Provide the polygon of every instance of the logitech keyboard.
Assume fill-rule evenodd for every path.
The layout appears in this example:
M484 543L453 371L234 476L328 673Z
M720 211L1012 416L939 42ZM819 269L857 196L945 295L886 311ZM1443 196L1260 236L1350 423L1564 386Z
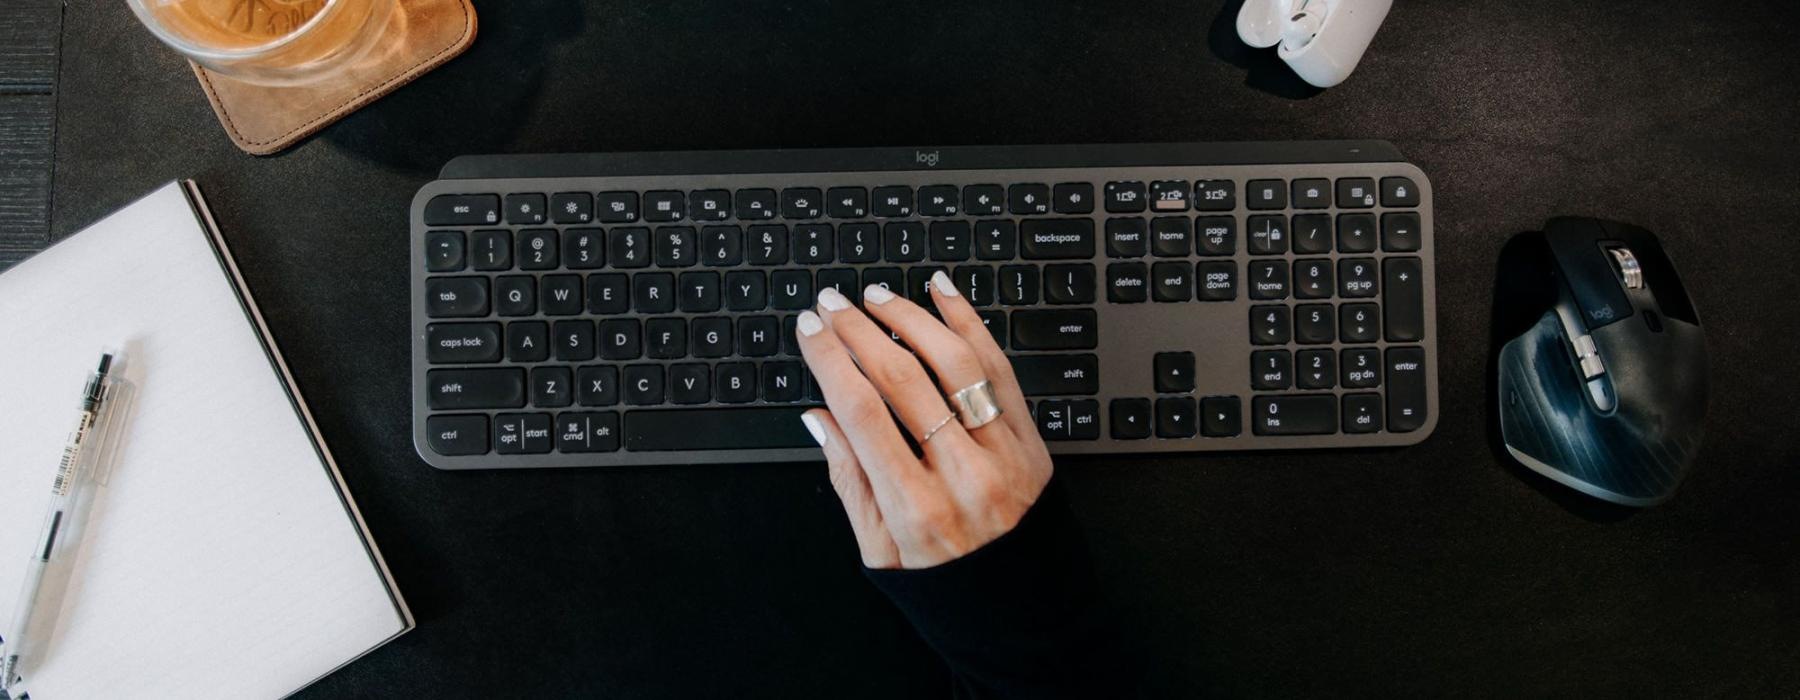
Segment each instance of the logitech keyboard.
M797 416L822 401L794 342L796 317L829 285L857 301L864 286L877 283L929 306L928 279L944 269L978 310L1013 363L1042 436L1057 454L1399 446L1424 440L1438 417L1432 188L1424 174L1384 141L987 147L495 156L455 158L413 198L411 224L414 442L426 462L443 469L591 466L810 460L821 456Z

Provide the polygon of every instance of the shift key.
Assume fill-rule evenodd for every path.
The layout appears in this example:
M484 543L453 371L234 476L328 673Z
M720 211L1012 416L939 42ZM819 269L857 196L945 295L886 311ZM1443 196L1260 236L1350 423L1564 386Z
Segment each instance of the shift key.
M485 368L481 369L450 369L429 371L427 379L429 407L434 410L448 410L522 407L525 402L525 376L522 368Z
M1022 392L1027 396L1095 395L1099 390L1098 367L1098 357L1092 354L1070 355L1017 355L1010 358Z

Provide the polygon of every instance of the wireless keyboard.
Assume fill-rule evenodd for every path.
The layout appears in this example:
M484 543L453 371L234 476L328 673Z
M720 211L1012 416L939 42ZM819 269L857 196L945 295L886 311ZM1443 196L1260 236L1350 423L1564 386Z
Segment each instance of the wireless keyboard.
M1397 446L1419 442L1433 430L1438 412L1432 188L1424 174L1384 141L490 156L456 158L413 198L411 215L414 441L426 462L443 469L595 466L808 460L821 457L797 416L822 400L793 342L796 316L828 285L857 300L864 285L880 284L928 305L927 279L946 270L1009 354L1043 437L1058 454Z

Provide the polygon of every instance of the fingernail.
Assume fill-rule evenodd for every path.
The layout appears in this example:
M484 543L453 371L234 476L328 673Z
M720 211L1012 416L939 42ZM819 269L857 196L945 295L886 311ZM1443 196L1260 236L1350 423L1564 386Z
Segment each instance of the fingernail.
M843 311L851 307L849 300L845 297L833 287L828 287L819 293L818 298L819 305L830 311Z
M821 448L824 447L828 440L828 436L822 424L817 417L810 413L805 413L801 415L801 419L806 428Z
M894 299L895 295L885 287L878 284L870 284L863 292L864 299L869 302L876 304L884 304Z
M944 296L951 297L956 297L960 295L955 286L944 271L940 270L934 273L931 279L931 284L933 289Z
M796 323L796 327L799 333L803 336L810 337L822 330L822 321L818 315L810 310L801 313L798 318Z

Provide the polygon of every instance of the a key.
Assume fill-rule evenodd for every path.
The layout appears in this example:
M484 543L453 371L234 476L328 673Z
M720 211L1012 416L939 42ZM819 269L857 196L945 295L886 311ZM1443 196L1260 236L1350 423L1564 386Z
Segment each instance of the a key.
M596 216L599 221L605 223L631 223L637 221L639 213L639 199L635 192L624 191L600 192L596 198L597 211Z
M618 368L613 366L592 366L579 368L576 377L576 399L581 406L609 406L619 403L618 378Z
M519 368L483 368L479 369L434 369L427 372L428 405L431 410L454 410L523 407L526 399L525 372Z
M823 213L823 196L817 188L787 188L782 191L780 197L780 211L783 218L801 220L819 218Z
M920 215L928 217L942 217L953 216L958 213L958 202L959 194L958 187L951 185L936 185L920 188L918 195L918 208Z
M930 259L939 262L954 262L968 260L970 255L971 227L967 221L936 221L931 223L929 237Z
M1184 212L1188 210L1188 197L1189 191L1188 182L1183 180L1152 181L1149 192L1151 208L1157 212Z
M1331 252L1333 244L1332 218L1327 214L1303 214L1293 217L1291 227L1292 250L1298 254L1325 254Z
M1292 385L1292 357L1287 350L1264 350L1253 352L1251 358L1251 387L1257 390L1286 390Z
M470 251L473 269L479 271L497 271L510 269L512 265L512 239L511 232L503 230L477 230L471 234Z
M1059 183L1053 187L1053 208L1056 213L1063 214L1088 214L1094 210L1094 192L1093 185L1089 183Z
M1232 301L1237 298L1236 263L1231 261L1202 261L1196 265L1198 288L1197 299L1208 302Z
M1339 295L1346 298L1363 298L1376 296L1377 290L1377 277L1375 260L1367 258L1340 259L1338 265Z
M622 314L629 310L629 291L627 275L610 273L588 275L586 283L587 309L590 314L605 315Z
M655 262L657 266L674 268L693 266L698 260L697 234L692 227L681 227L659 227L655 233Z
M1296 356L1296 369L1295 382L1297 387L1304 390L1319 390L1330 389L1335 386L1337 375L1335 356L1331 350L1325 349L1301 350Z
M688 205L688 212L691 218L698 221L721 221L731 218L733 207L730 193L725 190L701 190L690 193Z
M1251 418L1253 432L1258 435L1307 435L1330 434L1338 431L1337 398L1329 394L1317 395L1257 396L1252 401Z
M587 361L595 358L595 327L593 321L583 320L556 321L552 328L552 337L553 353L557 360L571 362Z
M1145 220L1141 218L1133 218L1115 217L1108 220L1105 225L1107 255L1111 257L1140 257L1148 254L1148 245L1149 231Z
M1302 344L1327 344L1335 341L1335 313L1330 304L1305 304L1295 307L1295 342Z
M1027 309L1013 312L1011 321L1012 331L1012 347L1019 350L1063 350L1096 348L1098 343L1097 316L1093 309Z
M1341 371L1340 380L1344 388L1373 388L1380 385L1382 360L1378 348L1350 348L1340 351Z
M1091 395L1099 392L1098 357L1092 354L1072 355L1014 355L1009 358L1024 396L1048 396Z
M651 261L652 240L649 229L638 227L620 227L612 230L608 238L608 256L613 267L626 269L647 267Z
M664 371L662 365L646 364L624 366L622 374L624 398L625 404L636 406L663 404L665 398Z
M1194 299L1194 281L1191 273L1193 269L1186 262L1156 262L1153 267L1151 276L1152 298L1158 302L1182 302Z
M541 367L530 370L530 381L533 406L543 408L554 408L567 407L573 403L574 398L571 386L573 380L570 368L564 367Z
M701 317L691 321L690 352L694 357L709 358L718 358L730 355L733 349L732 320L726 317Z
M493 420L492 438L496 453L504 455L548 453L554 446L551 417L547 414L497 414Z
M594 413L563 413L558 416L556 422L557 450L566 453L617 452L619 445L618 415L615 411Z
M595 269L603 266L605 258L604 232L597 228L569 228L562 233L562 256L567 267L571 269Z
M1360 208L1369 208L1375 206L1375 181L1371 178L1341 178L1336 181L1336 202L1338 207L1343 209Z
M680 191L664 190L646 192L643 196L643 217L645 221L658 222L669 222L678 221L686 217L686 194Z
M1276 179L1250 180L1245 187L1247 208L1254 210L1276 210L1285 208L1287 204L1287 186L1282 180Z
M1157 418L1157 436L1161 438L1189 438L1195 436L1198 431L1196 416L1196 400L1190 397L1163 397L1156 400Z
M703 404L711 401L713 382L709 365L698 363L679 363L668 366L669 398L673 404Z
M925 227L921 222L892 222L885 225L882 236L883 260L892 263L906 263L922 261L927 253Z
M1152 253L1159 257L1187 257L1194 249L1191 221L1184 217L1159 217L1151 222L1151 243Z
M653 318L644 322L644 355L653 359L673 359L685 357L688 349L687 321L683 318Z
M1294 294L1297 299L1321 299L1330 298L1335 291L1334 273L1331 261L1323 259L1314 259L1310 260L1297 260L1294 264Z
M1262 300L1284 299L1288 296L1289 270L1286 260L1273 260L1271 261L1252 261L1249 266L1249 295L1251 299Z
M1166 352L1155 354L1153 360L1155 390L1159 393L1184 393L1193 391L1195 387L1195 355L1191 352Z
M1111 434L1114 439L1129 440L1145 439L1150 437L1152 429L1151 420L1151 402L1147 399L1113 399L1110 405L1110 416Z
M734 209L737 218L741 220L764 220L774 218L777 205L777 195L773 189L765 188L747 188L736 191L734 199Z
M1088 264L1047 265L1043 270L1044 280L1044 297L1046 302L1052 304L1092 304L1096 299L1095 282L1096 271L1094 265Z
M583 312L584 300L581 289L581 275L547 275L539 279L539 294L541 310L545 315L574 315Z
M1278 215L1259 215L1249 217L1247 224L1247 249L1253 255L1273 255L1286 253L1289 247L1286 234L1287 224L1286 217Z
M1329 207L1331 200L1331 182L1327 179L1321 178L1295 179L1291 184L1291 199L1293 207L1297 209L1323 209Z
M1374 342L1380 338L1380 308L1376 305L1368 302L1360 304L1345 304L1339 307L1339 334L1342 341L1348 343L1357 343Z
M795 227L793 233L793 258L795 263L809 265L829 264L833 261L835 254L835 234L830 224L802 224Z
M1085 259L1094 257L1096 246L1094 225L1091 219L1025 219L1020 226L1021 252L1024 259Z
M759 385L756 365L748 362L721 363L714 369L714 393L717 400L722 403L747 403L755 400Z
M1391 342L1415 342L1424 339L1423 283L1420 258L1400 258L1389 258L1383 261L1385 282L1383 296L1383 304L1386 310L1385 338Z
M1374 251L1377 246L1377 229L1375 216L1367 214L1344 214L1339 216L1337 242L1339 253L1366 253Z
M977 222L974 228L974 251L976 259L1002 261L1015 259L1017 244L1017 233L1015 224L1009 220Z
M826 209L829 216L838 219L856 219L868 217L869 195L867 189L860 187L836 187L826 191Z
M590 194L581 192L563 192L553 194L550 199L550 212L553 222L559 224L584 224L593 221L593 199Z
M1382 403L1380 394L1368 393L1347 394L1342 397L1342 431L1351 434L1379 432L1382 428Z
M1421 428L1427 420L1427 405L1424 349L1416 347L1389 347L1386 352L1386 377L1388 406L1387 419L1387 429L1393 432L1410 432Z
M1234 396L1214 396L1205 398L1200 402L1202 434L1207 437L1232 437L1240 434L1242 421L1240 400Z
M1402 177L1383 177L1380 182L1382 207L1416 207L1420 205L1421 197L1417 187L1410 178Z
M1235 182L1231 180L1203 180L1195 183L1194 194L1194 209L1201 211L1233 211L1236 207Z
M1417 213L1409 212L1383 213L1382 220L1382 249L1388 252L1414 252L1419 250L1422 244L1421 220Z
M1253 306L1250 311L1251 343L1261 345L1281 345L1289 342L1291 335L1290 311L1287 306Z
M434 364L460 364L494 362L501 358L501 328L499 323L432 323L427 326L427 361Z
M447 317L478 317L487 315L489 308L489 280L485 277L450 277L446 278L430 278L426 280L426 299L427 315L434 318Z
M1143 263L1114 263L1107 266L1107 300L1113 303L1141 303L1147 301L1150 283L1148 267Z
M423 213L424 223L428 226L460 226L491 225L499 223L500 198L496 195L488 194L478 195L438 195L428 201Z
M454 272L462 270L465 265L465 237L461 231L431 231L426 234L425 249L427 260L427 271L432 272Z
M550 350L548 323L533 321L531 322L515 322L507 324L505 333L506 339L506 359L512 362L524 363L539 362L548 359Z
M1108 213L1130 213L1143 212L1147 208L1146 195L1146 188L1144 183L1136 181L1128 182L1109 182L1104 186L1105 208Z
M624 448L633 452L737 449L816 448L817 444L804 427L799 417L805 407L735 407L724 409L631 410L624 415Z
M426 429L428 446L436 453L445 456L480 455L488 452L488 424L486 415L434 415L427 418Z
M963 210L966 215L973 216L996 216L1004 213L1005 203L1005 189L998 185L986 184L965 186L962 191Z

